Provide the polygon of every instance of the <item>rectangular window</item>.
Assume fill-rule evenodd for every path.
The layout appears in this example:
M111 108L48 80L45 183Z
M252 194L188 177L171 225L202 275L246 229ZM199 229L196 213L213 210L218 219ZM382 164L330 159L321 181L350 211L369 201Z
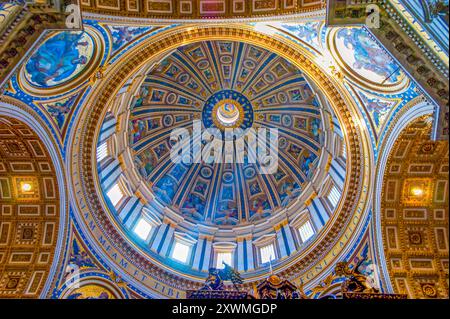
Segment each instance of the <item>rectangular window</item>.
M260 249L261 259L261 263L264 264L269 262L275 259L275 251L273 243Z
M97 162L101 162L103 159L107 157L108 153L108 149L107 140L97 147Z
M175 245L172 254L172 258L182 263L186 263L188 259L190 248L188 245L183 244L179 242L175 242Z
M145 220L146 219L141 218L134 229L134 232L143 240L147 240L148 237L152 229L152 225Z
M342 146L342 150L341 154L342 152L342 156L345 160L347 156L347 152L345 143L343 143Z
M233 267L232 262L232 253L230 252L218 252L217 255L216 268L218 269L222 269L224 268L224 264L222 263L225 263L232 267Z
M107 193L107 195L111 201L114 207L115 205L115 208L120 201L121 201L124 196L124 195L118 184L114 184Z
M331 190L328 195L328 200L329 200L331 204L333 209L336 208L337 205L339 201L341 194L340 192L334 184Z
M299 232L302 242L305 242L311 238L314 234L315 233L313 228L309 220L308 220L299 228Z

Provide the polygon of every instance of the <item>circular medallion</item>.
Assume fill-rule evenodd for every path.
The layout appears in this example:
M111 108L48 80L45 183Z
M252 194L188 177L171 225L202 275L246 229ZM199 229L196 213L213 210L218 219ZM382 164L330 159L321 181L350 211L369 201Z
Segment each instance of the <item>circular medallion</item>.
M203 123L206 129L213 128L219 129L223 132L227 129L240 129L243 131L238 133L233 132L241 136L246 130L252 127L254 118L253 109L249 100L242 94L236 91L230 90L222 90L211 96L205 104L202 115Z
M208 61L207 60L203 60L199 62L198 63L197 65L200 70L204 70L208 68L210 65Z
M170 105L175 103L177 98L177 95L175 93L171 93L167 95L166 100L169 105L170 103Z
M201 176L206 179L210 179L213 173L211 169L212 168L207 167L203 167L200 172Z
M87 27L85 31L65 31L55 32L48 36L41 45L37 48L21 70L18 80L20 85L28 92L38 95L45 95L56 94L70 90L84 82L100 64L103 43L100 35L94 29Z
M333 54L344 73L355 82L368 88L376 90L380 92L394 92L405 88L409 81L405 74L401 69L398 64L394 62L381 46L376 42L364 28L342 28L330 31L328 38L329 44Z
M290 127L292 124L292 119L290 115L283 115L282 120L283 125L286 127Z
M272 73L269 72L264 74L264 79L269 83L274 83L275 81L275 79Z
M233 183L234 179L234 176L232 172L225 172L223 175L223 181L225 184L229 184Z
M223 56L220 58L220 62L223 64L230 64L234 61L233 60L232 56Z
M173 117L170 115L165 115L167 116L164 116L163 120L165 128L166 127L168 127L173 125L174 121Z
M278 95L278 98L281 103L286 103L288 102L288 98L286 94L282 92L281 91Z
M189 78L189 75L186 73L182 73L184 74L181 74L179 78L179 82L180 84L184 84L188 82Z
M279 145L280 149L285 149L287 147L288 143L287 139L284 137L280 137L279 141Z
M247 167L244 171L244 175L247 179L251 179L255 177L256 175L256 170L252 167Z
M244 66L249 69L253 69L257 66L256 65L252 60L248 60L244 61Z

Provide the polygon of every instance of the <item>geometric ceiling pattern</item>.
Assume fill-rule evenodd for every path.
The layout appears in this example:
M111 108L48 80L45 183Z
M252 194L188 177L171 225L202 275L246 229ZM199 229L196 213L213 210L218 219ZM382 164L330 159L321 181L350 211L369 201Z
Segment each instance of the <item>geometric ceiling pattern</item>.
M448 143L430 141L431 127L430 117L423 117L414 121L404 129L393 147L389 157L384 177L381 205L381 221L384 251L391 282L396 292L406 294L411 298L448 298L449 294L448 282L449 278L449 240L448 236L449 222L449 200L448 195L449 187L448 183L449 173L449 150Z
M7 117L0 117L0 298L38 298L43 288L53 261L58 234L60 202L55 170L48 152L39 138L28 126L17 120Z
M99 88L112 87L106 96L97 89L90 98L89 107L81 110L77 127L91 131L69 147L75 156L84 156L87 165L81 173L78 160L71 161L74 178L84 181L73 182L74 192L80 197L78 210L89 210L77 215L80 223L90 223L91 240L100 240L108 255L117 260L127 259L117 265L123 275L129 278L143 272L146 279L140 283L146 291L153 290L151 281L166 278L165 284L174 287L181 296L186 288L203 281L210 267L221 265L221 258L226 258L228 263L242 272L248 286L266 274L271 260L273 267L291 273L298 281L300 272L306 272L324 252L323 245L335 245L337 250L328 251L329 265L351 236L356 236L353 228L344 221L355 214L354 223L362 223L367 216L367 202L361 200L358 212L350 192L364 198L368 193L358 192L356 184L369 182L368 166L362 166L363 159L353 162L354 174L346 174L346 162L367 152L356 140L363 137L356 135L351 114L356 111L356 105L345 103L336 82L326 75L305 50L255 31L252 26L217 27L204 29L197 27L187 30L175 27L154 37L165 39L150 47L145 41L132 45L114 64L116 75L105 71L103 78L93 85ZM171 147L169 132L175 128L189 127L193 120L199 120L204 128L243 127L279 128L279 171L265 177L254 176L255 167L251 165L219 165L209 167L203 163L191 166L173 162L169 155ZM85 187L89 183L93 195L87 203L77 188ZM93 145L103 155L94 163ZM244 39L234 36L234 32L242 32ZM331 234L322 230L330 228L335 229ZM218 39L208 41L205 34ZM267 255L262 249L266 248L273 250ZM355 139L347 143L349 134ZM268 205L259 203L267 198ZM140 59L133 63L129 57Z
M162 204L168 205L195 222L199 221L219 225L235 225L240 223L253 222L275 214L281 209L286 207L297 198L313 176L318 165L325 139L322 126L322 113L318 98L302 72L280 56L258 47L238 42L222 41L207 41L193 44L179 48L164 59L148 73L131 108L130 125L130 143L136 168ZM245 130L253 128L278 129L278 171L274 174L261 174L260 163L253 163L246 157L243 164L175 164L170 157L172 129L185 128L192 134L193 129L192 120L202 120L202 129L223 128L217 121L214 106L226 97L231 104L240 98L242 105L236 104L242 113L242 122L239 127Z
M240 0L223 0L215 1L193 0L182 1L174 0L128 0L124 1L116 0L81 0L81 5L84 12L100 13L113 15L119 14L123 16L138 16L147 18L166 19L174 20L177 19L213 19L228 18L235 19L249 17L261 17L269 15L286 15L306 12L323 8L324 4L322 0L305 0L301 1L293 0L254 0L250 1Z

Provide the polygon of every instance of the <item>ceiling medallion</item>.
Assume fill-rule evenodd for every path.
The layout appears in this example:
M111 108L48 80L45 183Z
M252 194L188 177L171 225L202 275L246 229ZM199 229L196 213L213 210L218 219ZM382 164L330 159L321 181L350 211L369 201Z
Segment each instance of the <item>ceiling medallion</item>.
M76 89L84 83L87 78L91 77L98 68L100 64L105 44L99 31L91 27L86 27L84 31L60 31L52 33L44 39L41 45L33 53L21 69L18 78L18 83L23 90L37 96L54 96Z
M241 105L237 102L231 99L227 99L220 102L215 106L213 114L213 119L216 125L217 126L222 129L235 128L241 125L244 118L243 110Z
M207 101L203 109L202 116L203 124L206 129L215 128L225 131L227 129L242 129L243 132L252 127L254 118L253 109L250 101L242 93L232 90L222 90L212 95Z

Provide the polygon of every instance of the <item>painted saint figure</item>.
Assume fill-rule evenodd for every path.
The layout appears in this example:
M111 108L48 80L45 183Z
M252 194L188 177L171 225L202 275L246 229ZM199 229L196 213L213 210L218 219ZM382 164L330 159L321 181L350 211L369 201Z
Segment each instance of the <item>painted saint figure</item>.
M346 48L352 50L355 60L352 66L355 70L365 70L374 74L383 79L389 79L387 83L392 83L396 82L401 74L398 67L375 41L373 41L364 29L353 28L355 29L343 29L338 32L338 38L343 40L343 42Z
M50 38L42 44L29 60L26 67L31 82L36 85L42 87L50 87L61 83L72 78L81 67L87 64L89 58L82 53L82 48L86 48L91 44L87 41L85 32L62 32Z

